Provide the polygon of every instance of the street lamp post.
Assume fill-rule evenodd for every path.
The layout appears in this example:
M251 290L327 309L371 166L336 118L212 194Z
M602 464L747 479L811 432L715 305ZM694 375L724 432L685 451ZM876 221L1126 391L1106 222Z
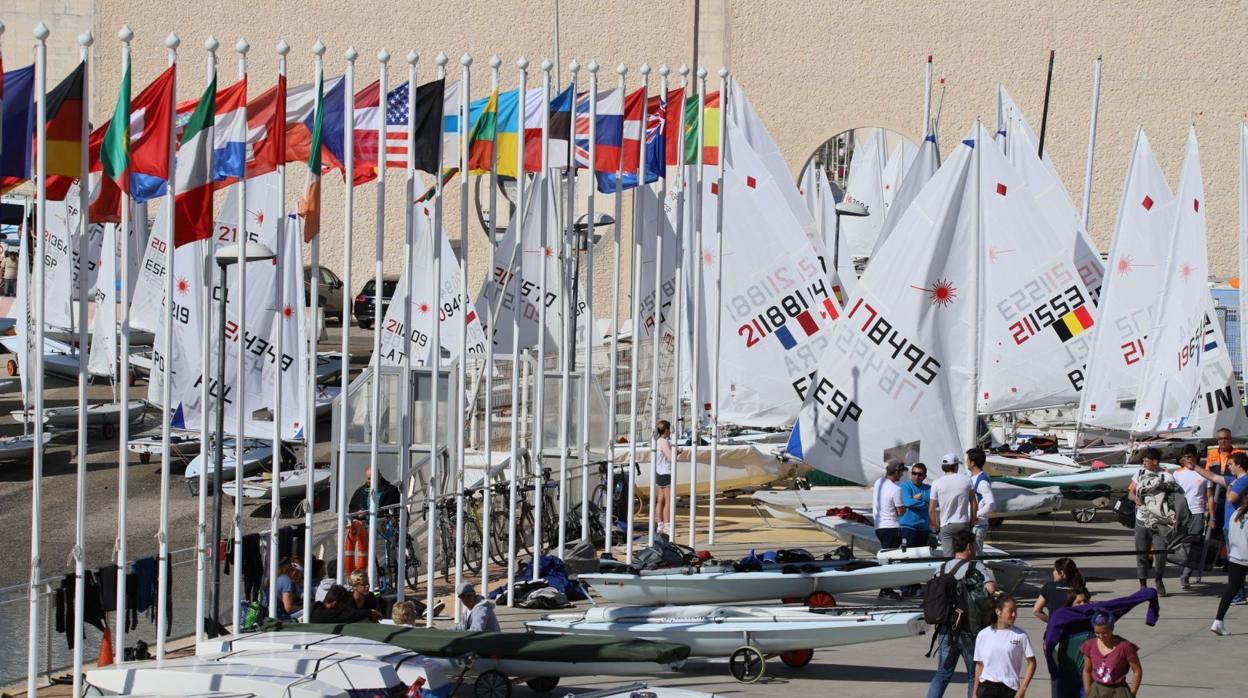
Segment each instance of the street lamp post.
M275 259L275 253L265 245L247 241L243 246L237 243L224 246L215 253L215 260L221 271L220 275L222 294L219 304L218 325L220 332L216 382L217 386L215 442L213 483L214 491L214 511L212 545L213 575L212 594L213 624L212 631L215 637L222 629L220 610L221 556L220 544L221 534L224 437L225 327L226 319L226 271L229 266L242 262L264 261ZM243 439L243 434L237 434L236 439ZM234 464L236 468L242 467L241 462ZM241 570L235 570L235 574L241 574ZM247 237L244 230L241 237ZM242 495L236 491L235 496Z
M841 221L841 216L860 217L864 217L870 214L867 209L862 203L855 201L843 201L836 204L834 208L835 216L834 242L833 257L833 270L839 272L840 233Z

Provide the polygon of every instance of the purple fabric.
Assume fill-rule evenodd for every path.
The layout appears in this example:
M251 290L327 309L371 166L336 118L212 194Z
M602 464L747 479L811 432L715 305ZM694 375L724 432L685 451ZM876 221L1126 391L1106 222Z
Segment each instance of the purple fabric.
M1092 628L1091 620L1096 613L1103 611L1108 613L1117 621L1135 607L1143 603L1149 604L1145 624L1152 626L1156 624L1160 616L1160 606L1156 589L1145 588L1129 596L1078 606L1059 608L1052 613L1044 635L1045 657L1050 673L1057 671L1057 667L1054 650L1062 640L1071 635L1086 632L1091 632Z

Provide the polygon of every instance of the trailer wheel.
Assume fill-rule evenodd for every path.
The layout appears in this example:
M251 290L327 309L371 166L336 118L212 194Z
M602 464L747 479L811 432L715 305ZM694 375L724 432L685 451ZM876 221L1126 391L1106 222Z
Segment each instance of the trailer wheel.
M512 686L508 677L496 670L489 670L479 675L475 681L473 690L475 698L510 698L512 691Z
M765 659L759 650L750 646L743 646L734 651L729 660L729 667L731 675L740 683L754 683L764 676L765 664Z
M105 422L101 424L101 435L106 440L110 440L116 436L116 428L111 423Z
M152 458L152 454L146 451L142 451L139 456L140 463L145 465L150 463Z
M535 677L526 681L526 685L534 691L540 693L547 693L554 689L558 684L560 680L558 676L545 676L543 677Z
M783 652L779 655L782 662L787 666L794 668L802 668L809 664L813 658L813 649L800 649Z
M810 608L832 608L837 606L836 601L832 595L823 591L815 591L806 597L805 604Z
M1072 516L1077 522L1086 524L1092 522L1096 514L1097 510L1096 508L1085 508L1081 509L1076 509L1072 511Z

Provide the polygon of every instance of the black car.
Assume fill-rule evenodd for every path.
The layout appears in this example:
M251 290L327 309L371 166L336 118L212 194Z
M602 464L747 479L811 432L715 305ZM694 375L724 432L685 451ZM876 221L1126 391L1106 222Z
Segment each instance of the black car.
M363 329L371 329L374 323L375 315L374 303L375 293L375 279L370 278L365 284L360 293L353 300L353 315L359 327ZM393 275L384 275L383 280L383 294L381 312L383 317L394 295L397 288L398 277Z

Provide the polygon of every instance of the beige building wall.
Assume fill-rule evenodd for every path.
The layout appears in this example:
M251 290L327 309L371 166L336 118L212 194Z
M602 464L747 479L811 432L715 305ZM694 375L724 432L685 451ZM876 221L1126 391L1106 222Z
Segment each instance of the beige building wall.
M1093 61L1101 53L1105 61L1090 227L1102 250L1108 247L1135 127L1145 127L1166 173L1176 177L1187 127L1194 122L1200 138L1210 226L1210 261L1215 276L1234 275L1237 255L1238 126L1248 111L1248 8L1244 2L1101 2L1042 0L988 3L850 0L844 2L704 0L699 55L712 77L721 63L729 64L785 154L795 176L811 151L828 137L849 127L884 126L917 138L922 119L924 61L930 53L947 86L941 132L947 153L977 117L995 121L995 85L1004 82L1038 130L1049 48L1057 51L1047 149L1077 206L1082 196ZM227 49L242 35L253 45L250 63L254 93L272 84L276 62L273 47L281 37L291 42L291 83L312 80L311 44L319 37L328 45L327 75L342 73L347 45L359 49L356 84L363 87L377 76L376 50L384 47L392 53L391 85L406 79L403 57L412 47L421 53L420 81L434 77L433 58L440 50L456 60L465 50L474 56L473 96L484 95L489 85L488 57L496 52L503 60L503 89L516 85L515 59L524 54L535 66L552 53L552 2L506 0L406 3L377 0L287 2L96 0L94 11L97 51L96 117L110 110L119 79L115 31L127 21L135 30L134 71L136 86L155 77L165 64L164 36L175 30L183 40L179 98L196 96L204 86L204 38L214 34ZM629 65L629 86L637 86L637 66L693 62L693 2L671 0L564 0L561 5L561 63L594 59L603 65L602 82L614 84L617 63ZM375 189L370 184L356 190L353 292L371 271ZM342 187L336 176L327 178L324 261L342 271ZM397 271L401 261L400 175L392 170L387 189L386 267ZM469 219L471 289L476 290L485 269L486 242L474 215ZM597 256L598 315L606 308L609 246ZM452 188L446 204L448 234L459 237L459 187ZM292 202L304 180L303 166L293 166L290 177ZM223 75L236 75L233 51L221 51ZM20 6L65 7L62 3L16 0ZM5 53L12 56L16 33L11 22ZM541 81L536 66L529 73L530 85Z

